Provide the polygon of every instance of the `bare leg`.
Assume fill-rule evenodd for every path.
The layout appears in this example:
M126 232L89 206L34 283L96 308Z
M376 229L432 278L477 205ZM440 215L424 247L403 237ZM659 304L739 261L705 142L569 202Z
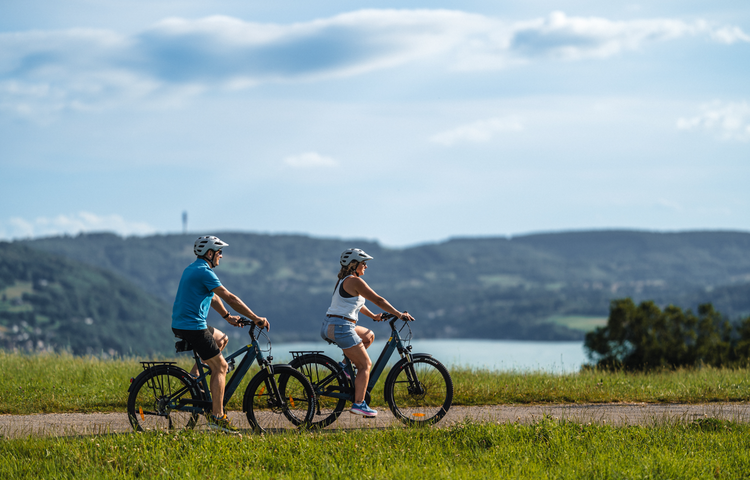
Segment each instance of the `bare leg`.
M354 402L359 403L363 402L365 398L365 394L370 375L370 370L372 366L372 363L363 342L353 347L347 349L343 349L344 354L349 358L358 370L354 381L355 389Z
M362 340L365 349L369 348L369 347L374 341L375 336L373 331L362 326L355 326L355 330L357 334Z
M223 401L225 386L225 382L228 366L226 361L221 353L219 354L205 361L205 362L211 369L210 390L212 398L212 407L213 415L217 417L223 416Z

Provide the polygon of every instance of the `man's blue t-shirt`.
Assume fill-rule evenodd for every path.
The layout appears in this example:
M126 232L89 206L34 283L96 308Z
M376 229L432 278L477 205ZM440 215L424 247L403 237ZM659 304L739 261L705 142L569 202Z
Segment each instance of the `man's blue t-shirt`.
M222 284L207 262L202 259L198 259L186 268L182 275L173 307L172 320L172 328L187 330L203 330L207 328L206 320L213 295L213 290Z

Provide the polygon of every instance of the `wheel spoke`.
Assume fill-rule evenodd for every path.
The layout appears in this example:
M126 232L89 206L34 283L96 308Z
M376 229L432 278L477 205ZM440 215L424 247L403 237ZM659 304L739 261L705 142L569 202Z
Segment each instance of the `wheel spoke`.
M150 375L133 386L128 401L128 415L132 425L136 431L153 430L170 430L184 428L193 428L198 418L198 413L179 410L179 398L190 399L194 398L190 384L179 371L174 368L165 368L155 367L150 370Z
M386 381L385 392L389 406L396 417L405 423L418 424L431 424L441 419L450 407L452 400L453 390L452 381L449 374L443 365L435 360L428 357L418 357L413 359L412 363L400 363L396 365Z
M334 422L341 415L346 403L344 399L328 396L328 393L335 392L341 393L347 388L348 382L340 373L338 366L333 360L323 355L313 354L300 356L290 364L298 370L303 372L313 386L316 396L316 407L311 428L323 428Z

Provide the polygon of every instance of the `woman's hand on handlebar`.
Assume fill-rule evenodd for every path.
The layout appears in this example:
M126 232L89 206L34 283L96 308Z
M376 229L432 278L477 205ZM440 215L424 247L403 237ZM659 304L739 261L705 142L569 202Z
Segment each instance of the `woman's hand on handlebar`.
M403 312L399 318L400 319L406 321L415 321L414 317L413 317L405 311L406 312Z
M415 321L414 317L412 317L408 312L404 312L398 316L390 313L382 313L377 316L381 319L373 319L376 321L389 321L396 318L406 321Z

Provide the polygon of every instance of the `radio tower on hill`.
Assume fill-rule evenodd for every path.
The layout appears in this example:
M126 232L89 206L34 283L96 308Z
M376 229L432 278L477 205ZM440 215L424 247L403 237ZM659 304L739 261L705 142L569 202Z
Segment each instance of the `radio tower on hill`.
M182 216L183 234L186 234L187 232L187 224L188 216L187 211L183 211Z

